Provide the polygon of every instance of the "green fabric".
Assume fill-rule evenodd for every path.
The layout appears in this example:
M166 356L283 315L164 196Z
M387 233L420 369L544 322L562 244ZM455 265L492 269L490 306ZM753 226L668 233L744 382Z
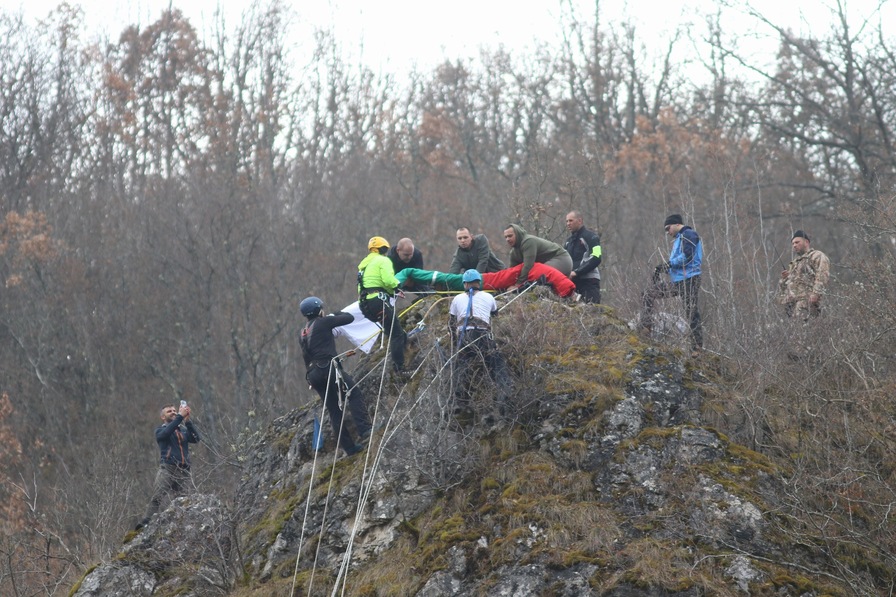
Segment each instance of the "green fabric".
M462 278L462 274L454 274L414 268L405 268L395 275L401 285L407 280L410 279L416 284L436 286L443 286L448 290L464 291Z

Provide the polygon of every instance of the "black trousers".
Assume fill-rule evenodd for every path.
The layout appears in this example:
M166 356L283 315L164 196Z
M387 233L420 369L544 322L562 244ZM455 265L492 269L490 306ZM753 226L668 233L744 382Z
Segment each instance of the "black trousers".
M641 326L649 330L653 324L654 305L656 300L675 297L681 297L683 301L692 336L692 347L702 349L703 343L701 318L698 306L698 299L700 284L700 276L698 275L676 282L668 282L663 279L659 279L642 294L642 302Z
M595 278L579 278L577 275L573 280L575 284L576 290L581 296L583 302L587 303L600 304L601 300L600 284L600 280Z
M343 413L339 405L339 388L335 365L331 364L327 367L311 366L306 375L306 380L317 392L324 401L338 445L350 454L359 450L347 427L343 422ZM345 383L345 388L352 388L345 398L357 431L360 436L368 435L372 427L363 395L359 387L354 387L354 382L350 376L343 372L342 376Z
M484 364L488 374L497 387L499 407L503 409L504 403L511 392L511 383L506 361L498 349L490 331L477 329L467 329L464 333L457 353L454 370L455 380L455 386L460 393L465 393L474 367Z
M399 370L403 370L405 363L405 348L407 340L407 335L394 313L394 307L382 299L377 297L360 301L359 306L361 311L367 319L380 325L385 335L390 338L390 354L394 367Z

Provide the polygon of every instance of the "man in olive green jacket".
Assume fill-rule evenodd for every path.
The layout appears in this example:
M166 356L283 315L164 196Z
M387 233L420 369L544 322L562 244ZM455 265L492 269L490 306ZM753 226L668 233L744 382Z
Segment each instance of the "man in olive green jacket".
M526 282L528 274L534 263L543 263L556 269L568 277L572 270L573 263L570 255L563 247L551 241L528 234L526 230L517 224L510 224L504 231L504 239L511 248L509 262L510 268L522 263L522 269L516 283L521 284Z

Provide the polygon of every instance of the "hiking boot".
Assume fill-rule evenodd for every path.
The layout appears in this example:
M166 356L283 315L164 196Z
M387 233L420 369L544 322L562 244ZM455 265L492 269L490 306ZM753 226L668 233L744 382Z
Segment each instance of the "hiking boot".
M348 457L353 456L364 450L364 446L353 444L353 445L346 447L341 448Z
M397 366L393 366L392 372L391 374L394 381L404 382L412 376L412 372L401 367Z
M369 429L359 435L358 445L363 448L369 444L371 437L372 430Z
M534 281L527 281L517 287L516 292L518 294L520 294L526 291L536 284Z

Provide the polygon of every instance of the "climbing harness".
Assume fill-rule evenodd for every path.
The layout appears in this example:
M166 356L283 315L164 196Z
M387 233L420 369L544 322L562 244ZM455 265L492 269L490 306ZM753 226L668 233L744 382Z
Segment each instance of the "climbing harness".
M364 519L363 510L374 488L373 480L386 454L385 448L398 431L411 417L416 409L430 399L433 386L441 380L445 371L452 366L456 355L446 355L437 337L431 348L423 356L421 363L413 373L412 378L435 354L440 357L441 364L433 377L425 387L416 389L417 397L400 417L396 417L398 407L402 404L407 388L402 388L397 398L378 428L375 422L380 418L380 414L388 357L382 358L382 367L372 369L355 382L356 387L376 371L380 370L380 382L377 391L372 420L375 429L382 429L382 435L375 450L368 449L365 453L354 520L342 560L330 596L344 595L347 589L348 572L355 538ZM291 595L295 594L298 572L304 545L316 470L317 452L314 452L298 551L296 557ZM336 457L334 453L319 533L322 538L325 531L329 504L335 472ZM323 541L318 540L310 576L303 594L312 594L317 562ZM429 307L415 328L417 334L425 328L427 318L438 303L454 296L456 292L446 293L451 296L440 297ZM330 373L340 376L341 382L336 385L347 394L352 388L347 388L339 370L341 366L333 366ZM520 290L516 297L506 303L501 310L532 288L528 287ZM465 329L472 312L472 292L464 325ZM406 314L408 309L399 314L393 309L393 316L397 318ZM350 350L334 358L340 361ZM326 410L322 405L321 418Z

